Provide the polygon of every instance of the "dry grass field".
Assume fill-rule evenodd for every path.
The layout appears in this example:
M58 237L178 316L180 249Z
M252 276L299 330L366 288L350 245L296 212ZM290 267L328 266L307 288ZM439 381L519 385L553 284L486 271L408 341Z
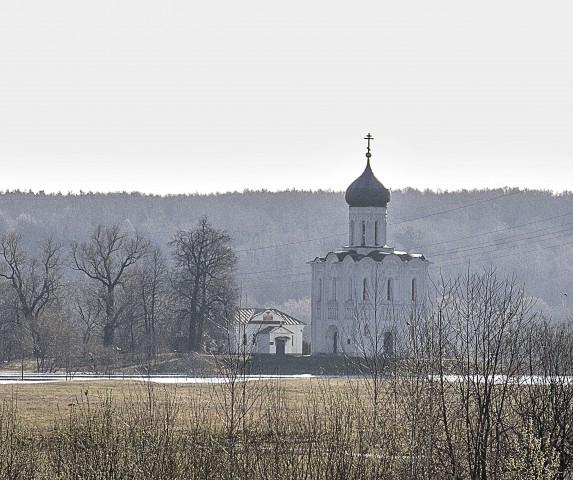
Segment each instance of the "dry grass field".
M366 451L366 437L373 438L364 427L359 407L363 402L355 397L355 386L352 381L331 379L272 379L243 382L236 378L226 383L165 385L140 381L79 381L0 385L0 478L36 479L179 478L353 478L358 471L376 472L380 467L373 457L363 455L353 458L353 451ZM344 476L330 476L333 471L344 472Z
M0 384L0 402L13 402L16 406L20 418L25 425L37 429L50 429L55 422L69 415L71 411L88 402L96 405L110 398L116 403L123 406L149 399L151 395L155 404L163 404L168 401L175 401L179 408L178 421L185 421L191 413L201 412L208 415L213 419L219 419L223 417L222 407L224 394L231 388L228 384L208 383L190 383L168 384L131 380L112 380L50 381L38 383L20 383ZM303 378L283 378L265 379L247 382L245 394L254 399L264 397L267 401L272 392L280 392L281 401L287 409L296 411L306 404L312 392L335 389L340 392L350 392L356 382L346 379Z
M480 415L479 403L471 396L465 396L458 383L442 384L447 390L440 392L440 384L422 377L398 380L390 378L279 378L243 382L238 376L225 383L165 384L142 381L111 380L99 381L71 381L0 385L0 478L45 480L74 479L283 479L350 479L354 478L393 479L441 478L560 479L572 478L569 464L560 465L556 449L539 436L528 416L523 423L516 409L525 398L515 387L504 398L493 396L492 411L503 413L503 419L492 425L492 440L482 457L477 456L482 445L475 441ZM474 465L483 459L486 463L487 475L483 478Z

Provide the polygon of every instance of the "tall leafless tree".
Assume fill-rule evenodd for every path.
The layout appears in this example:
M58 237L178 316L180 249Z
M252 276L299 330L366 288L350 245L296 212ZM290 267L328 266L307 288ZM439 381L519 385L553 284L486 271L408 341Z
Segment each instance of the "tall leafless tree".
M556 478L565 479L573 464L573 398L573 385L571 381L573 374L573 325L569 322L550 322L545 318L527 328L524 354L525 364L522 371L528 379L522 387L514 391L515 405L522 423L522 429L530 425L546 456L557 453L557 467Z
M41 316L47 307L54 302L57 293L62 284L61 259L61 245L50 238L43 243L38 257L31 256L23 249L21 236L15 233L10 233L3 236L0 241L0 276L6 280L17 297L17 310L22 319L22 326L29 334L38 369L43 369L43 363L45 356L45 346L42 340Z
M149 358L154 357L158 352L159 344L162 339L160 333L162 320L166 313L167 307L167 267L166 262L161 250L156 246L138 270L138 279L137 283L138 291L138 295L143 321L146 349Z
M187 330L187 341L186 350L191 351L201 351L204 347L205 333L216 334L216 328L225 329L225 318L217 318L223 316L225 311L229 311L228 305L232 303L236 294L233 275L237 257L230 244L230 237L223 231L215 229L204 216L200 220L196 228L189 231L179 231L170 242L174 261L173 284L179 301L180 311L186 320Z
M140 353L144 354L147 360L155 358L161 343L166 344L167 339L162 336L170 308L169 295L169 277L166 262L162 252L157 246L149 248L149 254L136 265L124 287L124 301L125 305L123 321L121 327L118 332L121 339L122 348L126 348L133 355Z
M441 404L441 428L445 443L444 457L448 466L448 475L454 478L469 478L474 479L499 478L504 459L503 445L508 433L506 418L511 391L516 387L512 380L522 367L523 333L535 317L532 308L532 302L525 296L523 287L514 278L500 279L492 269L466 275L438 286L438 301L431 320L433 347L432 352L433 364L436 369L437 396ZM448 379L448 374L456 375L457 380Z
M103 346L111 346L114 342L114 334L119 324L122 311L117 305L116 292L122 286L130 272L133 265L147 255L149 248L149 242L139 233L129 233L121 229L118 225L106 226L99 225L94 230L89 240L83 244L71 243L72 268L82 273L102 286L102 297L105 307L105 322L103 328Z

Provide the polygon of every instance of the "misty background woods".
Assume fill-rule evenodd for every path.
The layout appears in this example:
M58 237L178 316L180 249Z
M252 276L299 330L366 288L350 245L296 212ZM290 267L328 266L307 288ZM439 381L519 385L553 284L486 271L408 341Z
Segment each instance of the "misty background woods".
M14 191L0 194L0 234L2 238L0 261L0 357L4 362L34 355L39 370L65 367L83 359L96 371L123 354L142 357L162 351L217 351L225 341L225 324L235 306L277 307L307 323L310 318L310 269L307 262L347 243L348 211L342 192L287 191L283 192L250 191L220 194L160 196L127 193L62 195ZM448 278L493 264L499 277L514 277L526 285L525 293L548 318L565 319L571 310L573 259L570 254L573 225L573 194L511 189L441 192L408 189L393 191L388 210L388 242L397 249L421 253L431 262L431 279Z

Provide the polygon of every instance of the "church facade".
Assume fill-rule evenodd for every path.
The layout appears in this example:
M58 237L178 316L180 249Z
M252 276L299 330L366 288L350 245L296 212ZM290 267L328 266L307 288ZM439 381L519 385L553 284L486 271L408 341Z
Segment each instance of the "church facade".
M390 200L390 192L375 176L370 165L370 142L373 138L368 134L368 142L365 171L347 189L345 196L349 209L349 230L348 245L317 258L310 262L312 268L311 297L311 348L313 354L345 354L352 356L375 353L391 353L398 347L397 340L401 334L405 333L415 317L424 307L428 289L428 262L422 254L399 251L387 245L387 207Z

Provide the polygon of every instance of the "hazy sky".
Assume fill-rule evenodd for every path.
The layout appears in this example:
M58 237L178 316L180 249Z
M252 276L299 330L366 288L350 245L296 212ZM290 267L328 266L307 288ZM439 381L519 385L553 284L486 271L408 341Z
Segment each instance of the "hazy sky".
M258 189L345 189L364 168L365 133L374 134L372 168L386 186L446 189L512 186L561 190L573 188L573 3L569 1L329 1L114 1L0 0L0 189L25 189L67 192L133 190L163 194Z

